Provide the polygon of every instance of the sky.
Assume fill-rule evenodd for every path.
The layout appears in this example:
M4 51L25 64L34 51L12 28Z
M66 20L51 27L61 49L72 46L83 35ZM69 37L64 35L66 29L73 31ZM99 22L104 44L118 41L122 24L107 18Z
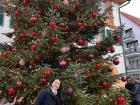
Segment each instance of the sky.
M121 8L121 12L122 11L129 14L134 16L140 18L140 0L131 0L130 4L126 5L126 6Z

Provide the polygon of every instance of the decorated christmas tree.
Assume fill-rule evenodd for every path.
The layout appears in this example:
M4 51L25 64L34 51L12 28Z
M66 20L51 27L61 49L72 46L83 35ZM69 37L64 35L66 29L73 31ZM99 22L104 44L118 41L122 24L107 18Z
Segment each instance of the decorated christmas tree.
M34 0L11 0L5 8L4 10L13 17L14 32L5 34L9 37L13 37L14 42L10 45L4 46L1 47L0 66L0 98L6 98L10 103L16 97L20 104L21 105L31 105L32 101L37 95L41 88L50 84L50 81L56 78L60 79L62 83L62 97L66 95L70 97L68 101L68 105L129 105L129 99L128 94L126 90L120 88L118 89L112 86L112 85L116 83L119 77L112 74L112 65L119 65L119 59L117 58L117 54L113 56L108 56L109 53L114 53L115 50L113 46L114 45L120 42L122 33L122 28L119 27L114 30L109 37L104 38L101 40L95 43L96 37L101 35L101 30L106 26L105 21L107 18L106 11L102 12L100 4L100 0Z

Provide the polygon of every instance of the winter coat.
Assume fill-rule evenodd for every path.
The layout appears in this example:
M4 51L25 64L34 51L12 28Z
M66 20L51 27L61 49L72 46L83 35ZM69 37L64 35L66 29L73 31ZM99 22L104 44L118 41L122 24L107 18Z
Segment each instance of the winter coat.
M140 103L140 83L134 83L132 84L127 84L125 87L129 90L129 94L130 93L132 98L132 102L135 102L133 101L138 102Z
M53 94L51 88L49 87L47 88L45 88L41 90L36 98L34 105L63 105L61 103L60 96L58 94L56 95Z

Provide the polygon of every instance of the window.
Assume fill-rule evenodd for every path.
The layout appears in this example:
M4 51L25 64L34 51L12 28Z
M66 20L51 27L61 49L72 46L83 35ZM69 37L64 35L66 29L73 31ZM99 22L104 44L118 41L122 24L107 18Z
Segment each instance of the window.
M0 26L3 26L4 22L4 13L0 12Z
M14 20L13 16L10 17L9 26L11 28L13 28L13 20Z
M134 37L133 31L131 27L130 29L125 30L125 34L126 38L130 37Z

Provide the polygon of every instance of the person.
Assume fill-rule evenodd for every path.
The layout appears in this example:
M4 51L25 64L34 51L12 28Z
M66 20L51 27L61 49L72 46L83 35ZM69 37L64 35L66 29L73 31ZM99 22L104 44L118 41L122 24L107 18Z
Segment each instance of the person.
M140 105L140 83L136 82L135 80L130 77L127 79L127 82L125 86L126 89L128 89L131 96L131 105Z
M51 86L43 88L39 93L36 98L34 104L35 105L62 105L61 98L61 81L58 79L56 79L52 81Z

